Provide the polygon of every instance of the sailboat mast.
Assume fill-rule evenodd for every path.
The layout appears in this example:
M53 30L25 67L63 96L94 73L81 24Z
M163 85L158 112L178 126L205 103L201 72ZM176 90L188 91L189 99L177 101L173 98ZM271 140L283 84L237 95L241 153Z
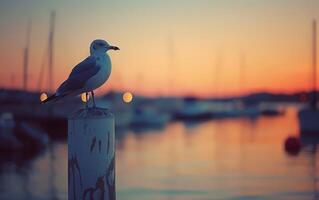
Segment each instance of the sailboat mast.
M28 71L29 55L29 48L30 42L31 26L31 22L29 19L27 30L26 45L24 51L23 69L23 90L25 91L27 90L28 78Z
M316 20L314 18L312 27L313 29L313 38L312 42L313 42L312 46L312 50L313 56L312 54L313 61L312 59L313 69L313 99L311 107L315 110L317 109L317 96L316 91L317 93L316 84L317 80L316 79L316 70L317 60L316 56L317 52L316 42L317 38L316 34L317 34Z
M53 73L53 54L54 42L54 38L55 20L55 11L52 11L51 13L50 24L49 41L48 57L49 65L48 75L49 81L49 92L52 93L53 91L53 84L54 80Z

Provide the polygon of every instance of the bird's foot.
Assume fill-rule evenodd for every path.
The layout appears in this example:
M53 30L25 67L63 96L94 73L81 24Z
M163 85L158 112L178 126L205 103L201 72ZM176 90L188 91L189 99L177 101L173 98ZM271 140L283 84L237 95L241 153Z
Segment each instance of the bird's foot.
M93 103L93 107L91 108L96 108L95 98L94 93L94 91L91 91L91 94Z
M86 103L86 109L88 110L89 109L88 102L89 94L88 93L84 94L86 95L86 100L85 105Z

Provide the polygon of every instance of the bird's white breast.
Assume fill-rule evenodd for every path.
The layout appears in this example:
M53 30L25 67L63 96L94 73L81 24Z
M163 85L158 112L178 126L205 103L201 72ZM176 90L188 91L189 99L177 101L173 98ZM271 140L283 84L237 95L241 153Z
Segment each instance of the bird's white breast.
M91 91L99 87L105 83L108 79L110 75L111 71L111 62L110 57L106 54L102 54L104 55L99 55L95 56L96 62L97 65L100 66L100 69L97 74L96 74L87 81L85 85L85 90L87 91Z

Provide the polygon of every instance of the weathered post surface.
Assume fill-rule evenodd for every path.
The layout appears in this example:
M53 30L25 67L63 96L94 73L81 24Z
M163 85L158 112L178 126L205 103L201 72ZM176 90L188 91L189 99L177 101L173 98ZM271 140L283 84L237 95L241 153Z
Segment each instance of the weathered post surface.
M115 189L115 141L114 120L114 116L108 109L100 108L91 108L87 109L81 109L70 116L68 120L68 199L71 200L116 200Z

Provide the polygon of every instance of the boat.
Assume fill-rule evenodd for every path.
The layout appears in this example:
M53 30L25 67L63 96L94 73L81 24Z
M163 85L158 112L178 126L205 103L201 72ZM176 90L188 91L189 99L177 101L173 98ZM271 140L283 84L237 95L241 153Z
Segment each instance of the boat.
M124 102L122 99L122 92L119 92L111 91L101 98L100 97L97 101L98 105L110 109L114 115L115 119L115 125L117 129L125 129L129 127L131 122L131 119L133 115L132 109L132 105Z
M142 106L144 107L139 107L135 108L133 114L130 125L134 128L135 127L146 127L144 128L151 127L164 127L170 120L170 115L164 112L162 112L158 110L154 107L150 106Z
M316 26L316 20L313 20L313 26L312 24L313 34L313 48L312 46L313 60L312 64L313 66L313 70L312 74L313 76L313 80L312 91L309 93L311 96L309 103L310 104L303 109L301 109L298 113L299 125L300 133L302 134L315 135L319 135L319 111L317 105L317 100L316 79L316 49L316 31L317 33Z
M14 134L14 129L16 125L16 122L14 121L12 113L6 112L8 113L2 113L0 116L0 148L1 152L9 152L16 151L22 149L23 145L16 137Z
M186 97L183 102L183 105L180 110L176 111L173 115L175 120L206 120L212 118L212 114L209 108L209 104L206 104L205 102L195 99L197 98L191 97Z
M34 152L46 147L49 143L49 138L46 132L45 132L39 127L29 122L21 121L16 121L12 113L7 112L0 115L0 153L10 154L13 153L19 153Z
M271 117L280 116L285 114L285 112L284 108L272 103L261 103L258 107L260 111L260 115L262 116L266 116Z

